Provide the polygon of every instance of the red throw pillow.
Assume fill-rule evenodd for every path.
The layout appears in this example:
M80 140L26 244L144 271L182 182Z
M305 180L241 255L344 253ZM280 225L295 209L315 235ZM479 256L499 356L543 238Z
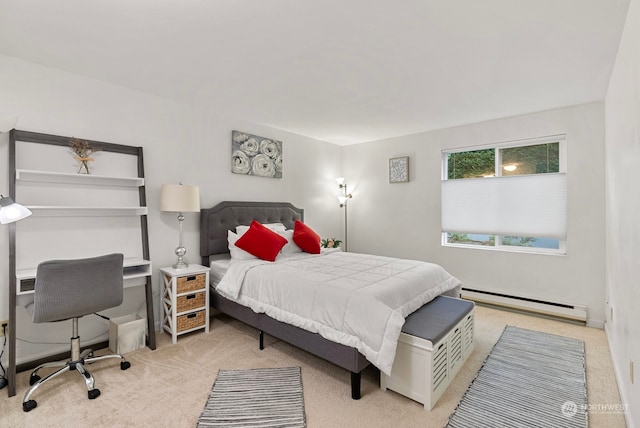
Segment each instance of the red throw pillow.
M261 259L273 262L282 248L287 244L288 240L254 220L247 231L235 243L235 245L245 251Z
M300 247L304 251L308 253L315 254L320 254L320 236L316 233L309 227L300 221L296 219L294 227L293 239L294 243Z

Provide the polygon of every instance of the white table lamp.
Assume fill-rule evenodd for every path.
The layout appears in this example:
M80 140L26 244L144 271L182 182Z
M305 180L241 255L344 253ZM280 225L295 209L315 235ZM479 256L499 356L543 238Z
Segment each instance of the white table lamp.
M182 224L184 220L184 212L200 212L199 186L176 184L164 184L161 188L161 195L160 210L164 212L178 212L179 230L179 242L175 252L177 256L177 262L172 267L176 269L183 269L189 267L185 258L186 250L182 242Z

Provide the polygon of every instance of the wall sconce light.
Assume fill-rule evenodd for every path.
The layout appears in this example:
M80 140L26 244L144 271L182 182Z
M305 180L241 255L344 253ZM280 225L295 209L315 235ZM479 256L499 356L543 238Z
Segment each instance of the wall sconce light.
M340 189L342 190L342 195L338 196L339 206L344 209L344 252L348 251L348 226L347 205L347 201L353 197L351 193L348 192L347 185L343 176L335 179Z
M11 198L0 195L0 224L6 224L15 222L23 219L31 215L32 213L30 210L23 206L14 202Z
M200 211L199 186L185 185L180 184L177 185L173 184L164 184L161 188L161 195L160 210L164 212L178 212L179 230L179 242L175 252L177 256L177 262L173 266L174 269L183 269L188 267L188 263L184 257L186 253L186 249L183 245L183 239L182 224L185 218L182 212L196 212Z

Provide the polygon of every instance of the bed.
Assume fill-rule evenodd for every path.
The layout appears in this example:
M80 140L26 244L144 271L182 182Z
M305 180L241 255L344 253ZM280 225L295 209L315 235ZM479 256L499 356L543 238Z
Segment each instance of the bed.
M353 399L359 399L361 395L360 387L362 370L371 364L362 352L363 348L360 344L350 346L336 341L331 335L327 336L324 331L313 332L289 322L285 322L267 311L258 311L239 303L237 299L230 298L227 293L218 292L214 285L210 286L211 306L218 310L259 330L259 348L264 349L264 333L289 343L351 372L351 395ZM215 266L229 259L228 231L234 231L237 225L248 225L254 220L260 223L281 223L288 229L293 229L296 220L304 221L304 210L285 202L235 202L225 201L211 208L201 210L201 244L200 249L203 266ZM453 277L457 284L450 283L443 295L459 297L460 285ZM217 277L211 274L212 281Z

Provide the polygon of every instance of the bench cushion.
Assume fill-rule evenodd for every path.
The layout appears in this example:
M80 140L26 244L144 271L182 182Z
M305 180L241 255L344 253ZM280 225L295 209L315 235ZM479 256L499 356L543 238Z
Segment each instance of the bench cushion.
M402 332L410 335L428 340L434 344L438 342L466 316L475 307L473 302L461 299L442 296L438 296L430 302L426 304L408 316L402 328Z

